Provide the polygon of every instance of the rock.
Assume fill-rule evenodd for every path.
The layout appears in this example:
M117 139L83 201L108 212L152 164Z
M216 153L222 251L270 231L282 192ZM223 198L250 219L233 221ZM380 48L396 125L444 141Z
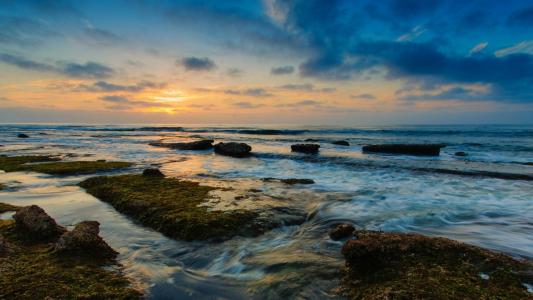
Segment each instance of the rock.
M315 183L314 180L310 179L305 179L291 178L289 179L281 179L281 182L287 184L291 185L296 184L313 184Z
M23 133L21 133L16 136L19 138L29 138L29 136Z
M114 258L118 253L111 248L99 235L99 223L96 221L84 221L77 224L73 230L69 232L65 232L59 239L55 245L55 250L59 252L67 252L83 254L87 254L92 257L107 258Z
M180 150L204 150L211 149L213 146L213 140L199 140L201 141L197 141L185 143L164 143L158 142L150 143L151 146L163 147Z
M355 231L357 239L350 239L343 246L342 253L346 260L346 268L341 283L340 293L350 299L528 299L532 297L520 283L532 280L531 273L525 276L533 267L530 263L519 261L505 255L444 238L423 236L418 234L394 233L371 231ZM490 280L483 279L479 274L490 274Z
M26 232L34 238L45 239L57 238L67 230L57 224L54 219L49 216L42 208L36 205L32 205L30 206L22 207L15 213L13 217L16 227Z
M458 156L462 157L467 156L467 153L462 151L458 151L460 152L454 152L456 153L453 155Z
M313 184L315 183L314 180L310 179L300 179L296 178L280 179L268 177L266 178L262 178L262 181L269 182L276 182L278 181L287 184L291 185L296 184Z
M291 148L292 152L310 153L311 154L318 153L320 146L321 145L313 144L294 144L296 145L292 145Z
M216 144L214 147L215 152L218 154L235 157L245 157L250 155L250 151L252 150L251 146L248 145L244 143L238 143L234 142L222 143L223 142Z
M379 153L402 154L416 155L433 156L438 156L440 153L440 149L446 145L440 144L382 144L380 145L367 145L362 147L363 153Z
M346 146L350 146L349 142L342 140L338 140L340 141L336 141L332 142L332 144Z
M12 250L13 246L7 241L8 240L1 235L0 236L0 256L7 254L9 254L13 249Z
M320 140L311 138L307 138L309 139L306 139L303 141L308 142L320 142Z
M149 169L145 169L142 174L143 176L154 177L164 177L164 174L158 169L153 168Z
M354 230L355 232L355 227L352 225L347 223L345 224L339 224L329 232L329 235L332 240L338 240L347 238L352 237Z

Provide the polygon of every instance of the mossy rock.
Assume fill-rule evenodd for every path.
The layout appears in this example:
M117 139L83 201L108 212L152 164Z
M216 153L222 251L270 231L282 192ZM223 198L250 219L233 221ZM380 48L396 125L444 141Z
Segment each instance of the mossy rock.
M24 171L29 171L54 175L66 175L89 174L101 171L105 171L117 169L126 168L133 164L126 162L91 161L71 161L61 162L58 158L47 156L14 156L12 157L0 157L0 169L1 169L7 172Z
M5 203L0 203L0 213L3 213L11 211L16 211L21 208L21 207Z
M174 178L154 177L138 175L120 175L116 176L103 176L90 178L80 183L81 187L85 188L88 193L110 204L120 212L170 237L189 241L196 240L202 240L221 241L229 239L237 235L244 236L256 236L272 228L272 224L257 221L259 214L254 211L241 210L223 211L210 211L206 206L198 206L207 200L209 191L214 190L214 187L202 186L197 183L179 180Z
M0 221L0 234L9 244L9 252L0 255L0 299L43 299L47 298L54 299L140 299L143 295L138 291L132 288L130 282L115 268L103 268L112 265L117 265L115 260L93 260L84 257L70 256L59 254L53 251L53 245L46 243L31 243L20 237L12 221Z
M376 232L371 231L356 231L357 239L347 241L342 250L346 263L345 274L341 282L341 293L351 299L533 299L533 294L529 293L521 283L525 282L532 283L531 272L533 265L529 262L516 260L505 255L444 238L435 238L414 234Z

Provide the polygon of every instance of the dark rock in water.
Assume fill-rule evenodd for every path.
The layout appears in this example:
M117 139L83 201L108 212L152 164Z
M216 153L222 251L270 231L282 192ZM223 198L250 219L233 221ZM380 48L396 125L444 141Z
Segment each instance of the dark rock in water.
M308 142L320 142L320 140L311 138L307 138L309 139L306 139L303 141Z
M163 147L180 150L205 150L210 149L214 146L211 144L215 141L211 140L199 140L201 141L197 141L185 143L164 143L158 142L150 143L151 146Z
M44 132L40 132L37 134L42 135L48 135L48 134Z
M525 261L519 261L505 255L444 238L423 236L416 234L377 232L373 231L355 231L356 239L347 240L342 249L342 253L346 260L346 268L341 283L341 294L351 299L532 299L530 295L521 282L531 282L533 266ZM479 274L490 274L490 279L484 278Z
M29 136L23 133L21 133L16 136L19 138L29 138Z
M310 179L302 179L294 178L291 178L287 179L281 179L281 182L287 184L291 185L296 184L313 184L315 183L314 180Z
M64 233L59 239L55 245L55 250L62 252L67 252L90 255L91 257L110 258L114 258L118 253L111 248L99 235L99 223L96 221L85 221L78 223L72 231Z
M57 224L54 219L49 216L42 208L36 205L32 205L30 206L22 207L15 213L13 217L16 227L32 236L32 237L40 239L56 238L66 231L65 229Z
M340 141L336 141L332 142L332 144L346 146L350 146L349 142L342 140L338 140Z
M533 166L533 162L527 162L522 164L525 164L523 165Z
M467 156L467 153L462 151L458 151L460 152L455 152L454 156L455 155L456 156L460 156L462 157Z
M320 146L321 145L313 144L296 144L291 146L291 150L294 152L309 153L315 154L313 153L318 153Z
M158 169L153 168L151 169L145 169L142 174L143 176L154 177L164 177L164 174Z
M338 240L351 237L353 236L353 232L355 231L355 227L353 225L349 224L339 224L329 232L329 235L332 240Z
M238 143L234 142L222 143L223 142L216 144L214 147L214 151L218 154L235 157L245 157L250 155L250 151L252 150L251 146L248 145L244 143Z
M314 180L310 179L289 178L287 179L280 179L268 177L269 178L263 178L262 180L266 182L274 182L278 181L283 183L291 185L296 184L313 184L315 183Z
M446 145L440 144L382 144L380 145L367 145L362 147L363 153L379 153L402 154L416 155L433 156L438 156L440 153L440 149Z

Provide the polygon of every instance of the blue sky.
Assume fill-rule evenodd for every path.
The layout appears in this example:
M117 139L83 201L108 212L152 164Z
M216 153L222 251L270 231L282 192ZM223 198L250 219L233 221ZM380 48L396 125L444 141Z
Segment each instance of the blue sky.
M0 0L0 117L7 122L79 122L252 123L374 124L407 123L531 123L533 114L533 3L526 1L417 1L413 0L359 1L266 0L229 1L23 1Z

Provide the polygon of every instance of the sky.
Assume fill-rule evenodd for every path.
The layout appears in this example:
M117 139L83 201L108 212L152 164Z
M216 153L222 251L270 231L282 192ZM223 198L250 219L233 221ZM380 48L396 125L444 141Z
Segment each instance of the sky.
M18 122L31 123L136 123L373 125L385 124L479 124L494 123L517 124L533 123L533 2L529 1L361 0L248 0L236 1L186 0L164 1L122 0L55 0L0 0L0 123Z

